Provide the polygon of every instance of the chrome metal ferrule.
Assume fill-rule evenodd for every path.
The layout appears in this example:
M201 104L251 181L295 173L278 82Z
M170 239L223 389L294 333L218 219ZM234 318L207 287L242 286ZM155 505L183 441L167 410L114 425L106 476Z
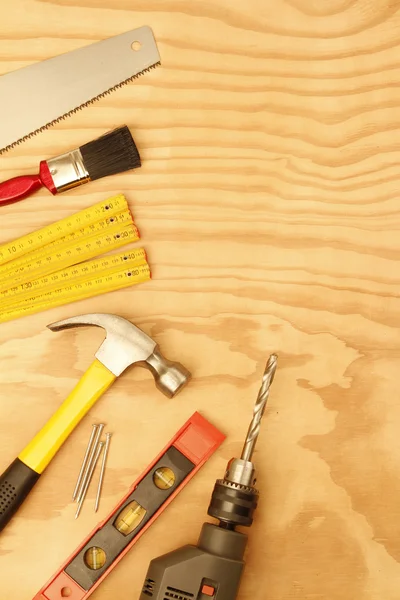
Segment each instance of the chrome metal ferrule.
M82 155L79 149L77 149L46 161L57 192L62 192L88 182L90 179L89 174L85 168Z

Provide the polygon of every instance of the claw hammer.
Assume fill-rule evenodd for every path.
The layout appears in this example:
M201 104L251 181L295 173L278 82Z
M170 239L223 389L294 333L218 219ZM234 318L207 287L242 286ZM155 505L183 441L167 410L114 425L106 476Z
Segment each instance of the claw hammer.
M191 376L189 371L179 363L169 361L163 357L156 342L129 321L117 315L100 313L94 313L74 317L53 323L47 326L53 331L76 327L92 325L104 328L106 332L106 337L95 355L95 360L61 406L0 477L0 531L3 529L36 483L39 477L69 435L96 401L129 366L136 365L148 368L154 376L156 386L169 398L175 396L188 382Z

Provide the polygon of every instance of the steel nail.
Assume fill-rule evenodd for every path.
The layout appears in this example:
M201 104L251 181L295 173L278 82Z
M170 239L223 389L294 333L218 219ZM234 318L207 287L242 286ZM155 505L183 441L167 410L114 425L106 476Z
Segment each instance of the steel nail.
M94 442L90 454L87 464L86 470L84 474L82 479L81 486L77 494L77 502L79 503L81 499L84 487L85 487L89 472L91 468L99 442L101 435L105 425L101 423L98 426L95 437Z
M77 519L81 511L91 480L100 455L104 445L104 442L99 442L96 451L95 455L94 460L91 465L90 470L88 473L88 477L85 484L81 498L78 504L77 510L75 515L75 519Z
M96 513L99 507L100 498L103 482L106 464L107 459L109 450L110 442L112 434L110 433L106 433L106 439L104 452L102 460L101 469L99 479L97 492L95 506L95 511Z
M72 498L73 502L76 498L81 482L83 476L87 466L90 452L92 447L95 435L98 428L98 424L92 424L92 430L86 449L81 466L74 490Z

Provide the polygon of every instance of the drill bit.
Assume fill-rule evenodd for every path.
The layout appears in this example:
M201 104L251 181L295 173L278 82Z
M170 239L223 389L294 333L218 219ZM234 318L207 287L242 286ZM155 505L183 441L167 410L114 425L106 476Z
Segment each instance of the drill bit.
M250 424L244 444L241 456L241 459L247 461L251 461L255 446L260 430L261 420L266 407L269 395L270 387L274 378L277 364L277 354L272 354L268 359L264 373L261 387L254 407L252 420Z

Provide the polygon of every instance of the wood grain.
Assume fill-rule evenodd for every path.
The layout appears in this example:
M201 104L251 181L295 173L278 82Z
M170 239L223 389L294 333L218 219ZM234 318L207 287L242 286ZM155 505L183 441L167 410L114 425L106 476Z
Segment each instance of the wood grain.
M246 568L239 600L397 600L400 580L399 312L400 66L400 3L396 0L109 0L16 0L1 3L0 74L145 24L154 28L163 66L0 157L1 179L32 171L40 160L77 146L124 122L132 128L143 158L142 170L102 180L55 198L43 192L22 203L1 209L1 242L12 239L121 191L128 197L154 272L151 283L1 325L0 334L1 471L62 402L89 364L102 338L101 331L82 330L52 334L44 325L59 318L94 311L116 312L132 320L159 341L166 354L191 368L193 384L171 402L157 392L147 373L134 369L121 378L72 435L0 541L1 599L29 600L98 521L93 511L93 490L80 519L74 522L70 498L92 421L105 421L114 434L99 517L104 518L134 479L196 408L227 433L227 442L92 597L97 600L137 600L150 558L196 540L215 478L222 475L227 460L239 452L268 353L279 353L279 368L256 454L261 501L249 539Z

